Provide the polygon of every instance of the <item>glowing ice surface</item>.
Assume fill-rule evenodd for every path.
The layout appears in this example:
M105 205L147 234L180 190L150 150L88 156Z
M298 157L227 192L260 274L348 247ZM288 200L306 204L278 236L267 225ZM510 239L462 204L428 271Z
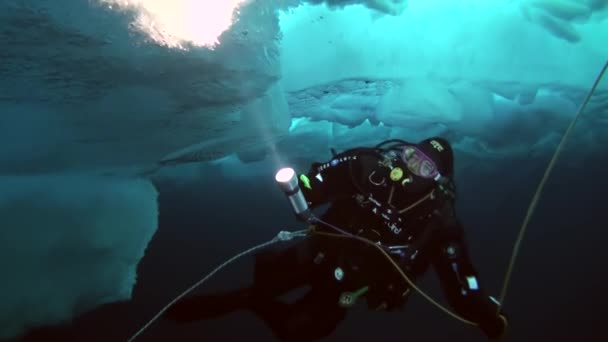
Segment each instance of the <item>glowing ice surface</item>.
M234 11L248 0L119 0L98 0L113 9L117 7L121 9L133 10L137 13L136 20L133 24L135 28L145 33L157 43L171 47L182 47L188 44L211 47L218 43L218 37L232 25Z

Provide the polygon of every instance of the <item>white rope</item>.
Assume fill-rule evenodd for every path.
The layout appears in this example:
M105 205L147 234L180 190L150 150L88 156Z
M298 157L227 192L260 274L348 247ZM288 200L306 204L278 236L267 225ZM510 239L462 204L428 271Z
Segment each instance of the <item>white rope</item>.
M280 241L289 241L296 237L303 237L307 235L308 230L301 230L293 232L285 231L280 231L275 238L266 242L253 247L238 254L229 259L217 267L212 271L189 288L184 291L164 307L137 332L127 341L132 342L155 322L173 305L193 291L225 267L236 260L243 256L251 253L259 249L261 249Z

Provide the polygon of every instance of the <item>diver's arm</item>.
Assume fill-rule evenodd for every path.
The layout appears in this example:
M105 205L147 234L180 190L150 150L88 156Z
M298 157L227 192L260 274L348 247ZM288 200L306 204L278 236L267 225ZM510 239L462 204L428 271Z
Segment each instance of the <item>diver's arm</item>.
M352 149L335 155L330 161L323 163L313 163L309 171L305 174L300 175L299 180L300 187L306 199L312 208L334 200L338 198L351 196L356 192L356 188L352 181L351 170L359 168L360 157L360 149Z
M462 226L455 215L452 203L446 205L442 214L440 229L436 230L437 238L436 250L434 254L433 264L438 274L444 291L450 304L460 316L478 324L480 329L490 338L498 338L504 334L507 328L507 322L505 316L498 313L499 305L497 301L486 294L480 283L477 273L471 261L466 245Z

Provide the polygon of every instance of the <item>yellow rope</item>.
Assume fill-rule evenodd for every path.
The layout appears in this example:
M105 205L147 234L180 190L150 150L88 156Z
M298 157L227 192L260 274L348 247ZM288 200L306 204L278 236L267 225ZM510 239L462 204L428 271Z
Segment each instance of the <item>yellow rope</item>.
M583 112L602 78L608 68L608 60L607 60L597 77L586 97L579 108L576 114L563 136L548 166L529 206L515 243L501 292L497 314L500 314L501 309L504 304L513 269L524 237L530 220L535 210L541 195L542 191L555 164L578 119ZM454 318L464 323L477 326L477 324L466 319L454 313L436 301L415 285L388 253L377 244L370 240L359 236L357 239L363 241L379 250L399 273L406 283L431 303ZM351 238L343 235L316 231L315 226L310 226L310 232L317 235L332 237Z
M551 160L547 167L530 204L514 245L509 264L506 273L501 292L497 311L497 315L500 314L501 309L504 304L514 265L518 255L530 220L537 206L540 196L561 152L570 136L578 119L583 112L608 68L608 60L607 60L597 77L586 97L582 103L564 134ZM370 240L359 236L356 240L360 240L374 247L382 253L402 277L407 284L432 304L444 312L456 319L466 324L477 326L478 324L468 320L451 311L436 301L415 285L413 281L405 274L401 268L393 259L382 247ZM350 238L349 236L317 231L315 226L311 226L309 230L311 234L330 237L343 238Z
M607 60L597 77L586 97L579 108L563 136L539 184L532 200L529 206L514 246L509 265L506 272L505 278L499 299L500 305L497 312L499 312L504 303L516 259L519 253L520 248L530 220L535 210L543 189L554 166L578 119L583 112L591 97L594 93L600 81L608 68L608 60Z

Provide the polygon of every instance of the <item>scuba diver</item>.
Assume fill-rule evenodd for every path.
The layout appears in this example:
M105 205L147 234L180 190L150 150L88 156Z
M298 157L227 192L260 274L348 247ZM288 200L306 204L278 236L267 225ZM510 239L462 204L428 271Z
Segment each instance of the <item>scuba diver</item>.
M310 233L306 238L279 250L267 250L256 254L253 284L248 287L216 294L195 296L183 299L167 310L163 317L181 323L212 319L239 310L249 310L258 315L280 341L313 341L330 335L344 318L349 308L364 298L369 309L391 311L403 308L412 289L411 283L405 281L393 266L397 267L412 280L421 277L432 264L436 271L447 299L458 315L476 324L487 337L499 341L507 330L508 322L497 301L485 293L468 253L463 228L455 213L454 157L451 145L444 138L434 137L415 144L399 140L389 140L373 147L353 148L338 154L332 150L333 158L325 163L313 163L308 173L293 177L311 210L329 203L321 219L310 226ZM298 298L284 299L303 287L309 290ZM367 244L350 237L360 237L373 242ZM379 245L386 251L386 256L376 250Z

